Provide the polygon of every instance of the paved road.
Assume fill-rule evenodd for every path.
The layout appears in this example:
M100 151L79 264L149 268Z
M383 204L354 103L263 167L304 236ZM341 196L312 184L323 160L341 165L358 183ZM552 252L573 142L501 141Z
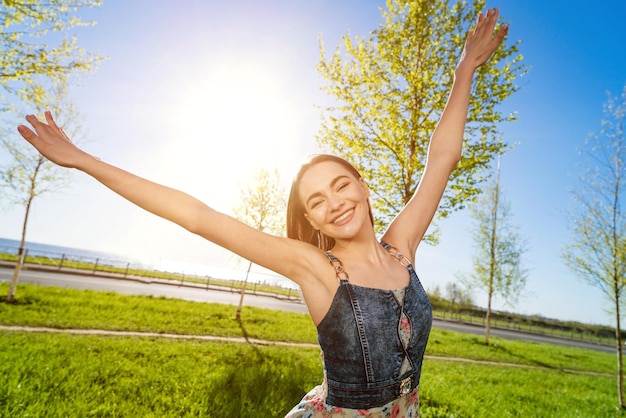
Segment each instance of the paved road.
M161 296L195 301L215 303L224 303L238 305L240 296L239 292L211 290L201 287L196 288L185 286L181 286L175 282L171 284L164 284L155 282L149 283L132 280L122 280L86 275L68 274L64 273L28 270L24 270L20 273L19 282L79 289L89 289L101 291L109 291L126 294ZM297 303L272 297L265 297L246 294L244 304L265 308L295 312L306 313L306 306L301 303ZM10 281L12 274L12 269L0 268L0 281L6 282Z
M148 283L131 280L123 280L65 273L29 270L23 270L20 275L20 282L80 289L88 289L129 294L161 296L195 301L238 305L240 294L237 292L213 290L183 286L176 284ZM502 338L541 342L586 348L606 352L614 352L614 347L585 342L513 331L504 329L492 328L491 334ZM258 296L247 294L244 300L244 304L271 309L302 313L307 313L306 306L302 303L280 299L268 296ZM433 327L480 335L484 334L483 326L433 319ZM0 268L0 282L10 282L13 268Z

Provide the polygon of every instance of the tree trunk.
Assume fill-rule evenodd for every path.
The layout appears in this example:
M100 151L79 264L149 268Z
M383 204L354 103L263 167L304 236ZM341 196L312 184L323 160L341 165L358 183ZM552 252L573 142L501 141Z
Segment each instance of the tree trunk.
M13 302L15 297L16 287L25 256L24 249L27 227L29 215L32 203L36 195L37 176L41 167L45 161L44 157L40 155L34 171L30 179L30 184L29 197L26 203L25 214L22 228L22 232L20 244L18 252L18 259L16 263L13 275L7 295L7 302Z
M498 232L498 215L500 191L499 187L500 183L500 160L498 156L497 166L496 183L495 183L493 208L492 213L492 218L490 248L490 267L489 271L488 294L487 321L486 319L486 335L485 344L489 346L491 310L492 298L494 290L494 282L496 271L496 239Z
M24 260L26 254L24 249L27 226L28 219L33 197L30 197L27 203L26 208L22 231L21 239L18 251L18 255L7 295L7 302L12 302L14 301L17 284L19 276Z
M485 343L487 346L489 345L490 331L491 309L492 297L493 292L491 288L490 289L488 295L488 301L486 315L486 326L485 339Z
M621 331L621 313L620 306L623 287L622 289L623 278L620 273L618 261L621 257L620 250L620 242L623 238L619 232L620 228L619 212L620 188L623 158L616 158L615 164L616 164L615 170L616 174L613 198L613 208L612 212L613 216L612 222L613 248L613 272L612 276L613 282L613 292L615 304L616 322L616 347L618 367L618 393L619 403L622 410L626 409L626 403L624 397L623 355L623 347Z
M242 287L241 292L238 308L236 314L236 320L240 321L243 302L244 297L247 285L248 277L252 266L252 262L250 260L249 265L246 274L244 282Z
M618 394L620 406L622 409L626 409L626 404L624 396L624 386L623 363L623 343L621 335L620 305L619 298L616 298L615 308L616 314L616 345L618 373Z

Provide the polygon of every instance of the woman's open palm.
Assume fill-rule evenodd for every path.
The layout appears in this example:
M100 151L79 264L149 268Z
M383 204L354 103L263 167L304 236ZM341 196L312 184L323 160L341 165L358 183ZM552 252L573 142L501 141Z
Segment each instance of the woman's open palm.
M480 12L475 28L468 33L461 59L461 63L466 62L476 68L485 63L501 43L508 31L508 26L502 25L494 35L495 28L499 14L498 9L488 9L486 16Z
M26 120L31 124L35 131L23 125L18 126L18 132L43 155L51 161L59 165L66 167L76 167L80 159L88 155L75 146L60 127L55 122L50 111L45 112L46 123L39 120L36 116L32 115L26 116Z

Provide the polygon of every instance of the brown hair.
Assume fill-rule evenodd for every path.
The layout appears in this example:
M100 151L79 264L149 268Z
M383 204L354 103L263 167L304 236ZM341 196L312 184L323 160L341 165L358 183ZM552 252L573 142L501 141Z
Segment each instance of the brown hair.
M327 154L314 154L307 158L301 166L292 183L287 205L286 227L287 237L309 243L320 248L325 251L333 248L335 244L335 240L331 237L326 236L314 228L305 217L306 210L302 202L299 194L301 181L303 176L310 167L322 162L334 162L339 164L345 168L357 179L363 178L358 171L346 160L338 156ZM370 220L374 226L374 220L371 208L368 200Z

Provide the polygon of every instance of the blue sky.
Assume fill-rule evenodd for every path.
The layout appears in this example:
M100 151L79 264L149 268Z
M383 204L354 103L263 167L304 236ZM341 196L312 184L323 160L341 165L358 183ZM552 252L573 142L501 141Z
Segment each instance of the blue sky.
M89 136L84 148L104 160L138 174L187 191L216 208L229 213L237 201L240 185L245 185L260 166L277 167L288 184L301 159L319 150L314 139L321 118L317 106L328 100L319 89L322 83L314 68L319 59L318 37L321 33L328 49L332 51L344 34L365 36L379 24L382 1L351 0L191 1L182 2L137 0L130 2L105 0L103 6L80 13L87 19L97 20L97 26L75 29L81 45L90 51L109 57L92 76L85 77L73 93ZM519 121L502 127L506 141L519 143L502 161L502 183L517 224L530 245L525 262L530 271L527 296L512 308L496 302L496 308L568 320L607 324L613 320L603 307L609 305L599 290L579 281L562 262L558 254L569 238L563 212L572 200L567 190L575 185L577 150L591 132L598 132L607 92L617 95L626 83L626 7L621 0L609 0L590 7L587 3L567 1L505 0L487 3L488 7L499 7L504 20L510 23L509 40L522 40L521 51L531 72L518 82L522 88L502 106L506 111L518 111ZM97 250L156 260L172 260L243 269L243 264L227 252L128 204L88 177L77 173L70 190L36 200L29 226L29 241ZM463 211L442 222L441 244L435 247L422 246L417 254L416 268L427 290L457 279L457 273L471 269L472 246L469 216ZM0 214L0 237L19 239L21 229L22 208L13 208ZM474 294L475 301L484 305L484 295Z

